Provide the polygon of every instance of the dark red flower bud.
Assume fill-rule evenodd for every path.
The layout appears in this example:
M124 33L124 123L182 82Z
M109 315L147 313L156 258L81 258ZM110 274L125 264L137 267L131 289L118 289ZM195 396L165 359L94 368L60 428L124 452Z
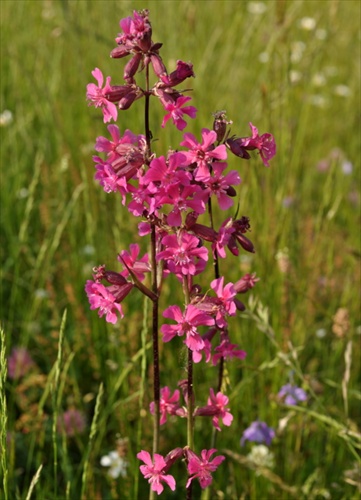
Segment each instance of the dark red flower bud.
M156 75L160 78L165 75L167 75L167 71L161 57L157 54L152 53L150 56L151 63L154 71Z
M159 42L157 42L152 45L151 50L152 52L156 52L162 47L163 43Z
M226 192L228 196L233 197L237 196L237 193L234 187L233 186L229 186L226 190Z
M108 91L105 95L105 97L108 101L113 102L117 102L131 92L134 91L134 85L122 85L118 86L111 86L111 90Z
M128 80L133 78L139 67L139 65L143 57L142 53L136 53L125 66L123 76L125 80Z
M171 73L168 78L162 80L165 85L173 87L181 83L186 79L190 77L194 77L193 66L191 63L187 63L180 60L177 61L177 66L176 70Z
M183 449L179 447L178 447L168 453L165 457L166 467L163 471L164 473L168 471L173 464L180 458L183 456Z
M145 31L143 32L141 37L138 37L137 42L138 45L141 50L146 53L150 50L152 43L151 38L152 34L152 30L150 25L149 23Z
M237 233L239 234L234 234L234 236L243 249L251 253L255 253L255 249L253 243L246 237L242 234Z
M120 274L116 272L112 271L105 271L103 276L106 281L111 284L121 286L127 283L127 280Z
M129 109L129 108L137 98L138 97L138 93L137 91L134 91L130 92L125 96L121 99L119 101L118 108L121 110L125 110Z
M259 280L259 278L257 278L255 273L251 274L247 274L235 283L234 284L234 289L235 289L237 293L245 293L249 290L252 289Z
M230 149L233 154L241 158L246 159L250 159L250 155L249 154L246 150L243 144L243 139L241 138L236 139L232 138L226 141L226 146Z
M130 53L130 50L123 45L120 45L112 50L110 54L110 57L115 58L122 58L126 56Z
M225 137L227 129L227 125L232 123L231 121L227 121L226 118L226 112L224 111L217 111L217 112L213 114L214 118L213 129L216 132L217 136L217 140L219 143L222 142Z
M238 311L243 312L247 309L246 308L245 305L241 301L236 298L235 297L234 302Z

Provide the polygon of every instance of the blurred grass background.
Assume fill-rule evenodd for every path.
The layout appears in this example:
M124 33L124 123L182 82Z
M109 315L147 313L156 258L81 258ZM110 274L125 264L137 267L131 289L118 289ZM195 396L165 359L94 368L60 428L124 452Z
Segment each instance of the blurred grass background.
M32 494L36 498L137 498L146 498L147 485L142 478L137 486L137 451L151 448L149 416L144 412L152 398L148 338L142 320L143 298L135 293L125 300L126 319L113 328L89 309L83 286L93 266L103 263L116 270L116 254L136 239L136 225L114 195L106 195L93 180L94 170L92 156L96 136L107 134L100 112L86 105L85 88L96 66L115 83L121 84L124 62L108 58L121 20L135 9L150 8L154 40L165 43L160 52L170 72L178 59L193 62L196 78L189 83L198 115L186 129L199 137L201 128L213 126L211 113L222 108L233 121L232 132L242 137L249 134L248 121L275 135L279 153L266 170L257 157L248 162L230 158L229 167L238 169L242 178L240 211L251 218L256 255L230 259L220 264L228 282L254 271L262 279L254 290L247 317L232 321L232 338L249 354L241 368L237 362L227 364L233 424L218 436L218 448L244 454L238 443L244 429L257 417L276 428L286 415L291 419L271 447L276 459L275 471L284 486L240 463L242 458L229 458L215 479L214 498L359 498L355 468L355 440L344 429L357 433L360 425L360 152L360 2L335 0L250 2L244 1L1 1L1 320L4 328L7 357L14 346L26 346L36 364L30 374L19 381L6 380L7 411L7 498L26 498L33 475L43 466ZM129 437L129 476L112 481L98 461L114 448L117 437ZM307 406L290 414L274 397L288 379L291 371L311 396ZM169 125L161 131L162 110L157 102L152 103L152 127L157 154L178 146L183 135ZM177 380L185 376L181 343L163 346L164 384L176 389ZM87 428L73 439L53 431L57 414L74 407L86 415ZM143 109L141 100L119 116L119 129L143 133ZM217 377L213 368L195 367L196 391L202 405ZM170 444L183 446L178 436L185 436L185 422L175 421L164 428L161 452L168 453ZM347 404L341 388L346 369L345 348L353 342ZM209 446L210 426L201 420L196 443L200 450ZM101 382L104 387L92 440L88 438ZM181 489L163 494L163 498L184 498ZM66 308L68 317L59 343L60 324ZM185 480L179 468L179 485ZM175 300L164 297L164 306ZM270 310L262 315L262 305Z

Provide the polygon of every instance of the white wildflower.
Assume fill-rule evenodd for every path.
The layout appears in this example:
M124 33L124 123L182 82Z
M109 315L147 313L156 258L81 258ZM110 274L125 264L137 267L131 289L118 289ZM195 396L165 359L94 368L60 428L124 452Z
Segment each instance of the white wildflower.
M120 457L117 451L112 451L107 455L101 457L100 464L105 467L109 467L108 473L112 478L116 479L120 475L125 478L127 474L127 470L128 462L122 457Z

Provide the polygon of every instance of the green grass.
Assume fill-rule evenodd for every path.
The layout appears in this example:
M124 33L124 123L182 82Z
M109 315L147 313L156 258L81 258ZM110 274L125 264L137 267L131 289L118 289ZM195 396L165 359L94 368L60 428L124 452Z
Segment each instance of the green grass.
M199 137L201 127L212 128L212 112L225 108L235 134L243 136L249 134L248 121L275 135L279 153L266 170L256 156L248 163L231 157L229 167L238 169L243 180L240 190L240 212L250 217L256 253L250 260L229 258L220 267L228 281L235 281L246 272L256 272L261 279L249 299L247 313L231 321L231 336L248 354L244 363L227 363L229 397L235 423L218 435L217 447L229 456L214 480L214 498L237 499L335 498L360 499L356 473L349 475L358 459L360 418L360 157L359 153L360 69L360 4L356 1L267 1L264 14L250 14L247 1L1 1L1 113L8 108L14 120L1 128L1 321L5 334L2 355L0 464L4 498L15 499L133 499L147 497L148 485L138 474L137 451L152 448L152 426L147 409L152 398L150 334L143 320L144 300L135 292L125 300L126 318L113 328L89 309L83 286L94 266L103 263L116 270L116 255L137 237L136 225L114 195L106 195L93 180L93 148L96 136L107 134L99 112L85 103L85 88L95 67L112 76L112 82L121 84L124 61L109 59L121 18L130 15L133 9L150 8L154 40L165 43L160 52L169 70L177 59L193 61L196 78L190 82L199 116L186 129ZM243 431L257 417L276 428L287 415L290 420L271 446L275 459L274 471L255 471L244 457L251 448L238 445ZM185 376L181 344L176 342L161 347L162 384L175 388L177 381ZM99 458L115 449L118 436L129 438L127 477L112 481ZM183 135L170 125L161 130L162 110L152 102L152 127L157 155L165 154L169 146L177 148ZM27 376L15 382L6 377L5 361L14 346L27 346L36 364ZM281 406L274 396L287 381L291 370L298 385L302 385L311 394L308 404L291 410ZM70 438L57 431L56 416L71 407L84 412L88 424L83 434ZM186 421L175 420L162 428L161 453L185 444ZM195 366L195 391L200 405L206 400L209 386L217 384L214 368ZM143 134L143 102L139 101L119 116L119 127ZM209 448L211 424L202 419L196 430L196 449ZM341 338L333 333L334 316L341 306L348 311L349 325ZM184 498L185 475L181 465L174 472L179 486L173 495L168 488L163 498ZM162 307L175 302L173 283L165 283ZM310 16L318 22L315 30L303 30L299 20ZM345 353L352 343L350 375L347 380ZM280 271L280 252L287 254L288 273ZM354 167L349 175L341 168L348 160ZM315 334L323 328L323 339Z

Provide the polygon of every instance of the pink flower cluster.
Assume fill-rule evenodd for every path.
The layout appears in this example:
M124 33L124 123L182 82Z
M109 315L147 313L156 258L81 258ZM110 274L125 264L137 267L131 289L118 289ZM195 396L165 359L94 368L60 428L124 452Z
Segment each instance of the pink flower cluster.
M203 450L199 456L187 447L183 448L177 448L173 450L165 457L159 454L154 454L153 460L148 452L143 450L137 454L137 458L146 464L139 467L143 475L151 485L151 489L157 493L158 495L162 493L164 489L163 482L167 484L173 492L176 488L176 482L173 476L166 473L175 460L184 457L187 463L187 468L189 476L186 487L188 487L193 480L197 478L202 489L206 488L213 482L212 474L225 459L225 457L221 455L215 457L211 460L212 455L218 450L215 449Z
M229 319L246 308L238 296L251 290L259 279L253 274L241 276L233 282L228 282L219 270L219 259L225 259L228 253L237 257L240 251L256 252L248 234L251 228L249 217L243 215L238 218L227 215L219 226L215 225L212 214L213 206L225 211L233 207L241 177L236 170L228 170L228 153L249 160L251 151L257 151L266 167L277 151L273 136L269 133L259 134L257 128L250 122L252 137L238 137L229 133L231 122L226 120L225 111L214 114L213 129L202 128L199 139L191 133L185 133L179 147L159 157L151 151L152 136L147 118L145 122L145 135L136 135L128 129L122 134L116 124L107 125L110 137L97 137L95 147L98 155L93 157L96 171L95 179L107 193L119 193L123 205L131 215L140 219L138 230L139 239L151 234L152 251L141 256L140 245L135 243L118 254L119 271L107 270L104 265L94 268L93 280L88 280L85 289L92 309L97 309L99 316L114 324L125 315L121 303L135 287L154 302L158 301L163 281L173 274L181 285L184 293L184 305L171 304L162 312L166 321L160 329L164 343L174 342L180 336L188 351L189 364L198 363L203 359L213 365L236 358L243 360L247 354L232 341L229 331ZM110 54L115 59L130 57L124 68L122 85L112 85L109 75L105 80L100 69L96 68L92 73L97 82L87 85L87 97L89 104L102 109L105 124L118 118L118 110L126 110L137 100L144 97L147 109L150 98L158 98L166 112L160 127L171 121L180 131L188 125L184 117L196 118L197 109L188 105L190 98L174 88L190 77L194 77L192 64L178 60L174 71L169 74L159 53L162 44L153 42L148 10L144 10L120 21L121 32L116 38L117 47ZM143 450L136 455L144 464L139 468L155 493L162 494L165 483L173 492L176 487L175 479L168 472L173 463L180 458L185 460L188 472L187 489L196 478L203 489L212 483L212 474L226 457L220 456L212 457L217 449L204 450L199 454L187 446L173 450L165 456ZM218 390L210 389L207 404L193 408L190 377L187 381L178 383L187 405L180 406L180 390L173 391L167 386L159 388L150 407L150 413L157 415L159 403L160 425L165 424L168 416L187 417L191 422L194 417L211 417L214 428L221 431L220 425L230 426L233 420L227 396ZM197 282L211 260L214 266L215 278L203 287ZM139 87L136 78L138 71L145 71L146 88ZM155 73L156 82L150 89L149 68ZM204 223L204 215L208 211L210 224Z

